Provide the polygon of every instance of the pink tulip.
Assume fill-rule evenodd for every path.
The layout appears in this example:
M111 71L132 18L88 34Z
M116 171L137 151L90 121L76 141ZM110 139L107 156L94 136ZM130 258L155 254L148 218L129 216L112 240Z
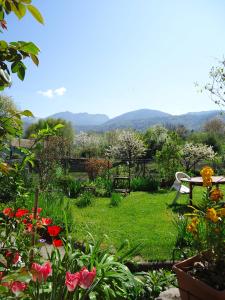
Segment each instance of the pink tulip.
M16 297L18 297L20 293L24 291L26 289L27 285L23 282L18 281L14 281L10 286L11 291L14 293Z
M81 273L77 272L73 274L69 273L71 272L66 272L66 276L65 285L66 285L69 292L70 292L74 291L79 283L80 278L80 274Z
M32 264L31 268L31 272L33 276L33 281L35 281L35 283L38 279L38 282L46 281L48 277L52 275L52 270L50 262L47 262L42 265L35 263Z
M88 289L92 284L96 276L96 270L95 266L90 273L86 267L83 267L79 273L80 273L80 275L79 286L84 289Z

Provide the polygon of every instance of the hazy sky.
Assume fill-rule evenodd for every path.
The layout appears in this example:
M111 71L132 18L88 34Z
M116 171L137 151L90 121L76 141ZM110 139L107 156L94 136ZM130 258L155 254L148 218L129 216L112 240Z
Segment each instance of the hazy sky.
M11 15L8 21L8 31L1 37L9 41L15 40L34 41L41 49L40 64L38 68L29 63L26 78L22 83L15 76L13 80L13 86L4 92L12 96L21 109L31 109L36 116L43 117L61 111L100 113L105 113L112 117L128 111L142 108L157 109L174 114L178 114L193 111L217 109L206 94L199 94L194 84L196 81L203 85L208 81L208 74L211 66L225 55L225 0L219 0L62 0L37 0L33 2L42 13L45 19L45 26L41 25L28 15L21 22Z

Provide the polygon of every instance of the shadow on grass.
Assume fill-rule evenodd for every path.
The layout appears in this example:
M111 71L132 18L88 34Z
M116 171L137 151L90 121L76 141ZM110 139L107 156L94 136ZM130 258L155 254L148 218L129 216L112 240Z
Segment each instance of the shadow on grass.
M173 204L167 204L167 208L172 210L174 213L181 214L189 213L193 211L187 204L182 204L177 203Z

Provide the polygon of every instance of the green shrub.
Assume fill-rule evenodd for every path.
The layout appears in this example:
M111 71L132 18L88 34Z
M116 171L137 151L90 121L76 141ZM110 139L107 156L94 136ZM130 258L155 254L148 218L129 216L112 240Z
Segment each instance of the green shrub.
M75 180L73 176L69 175L68 175L60 177L57 181L57 184L62 191L64 192L67 197L74 198L78 197L82 190L82 185L81 181L77 180Z
M155 270L151 271L146 274L145 279L144 294L141 299L147 299L152 300L156 299L162 291L172 287L177 286L176 275L169 270L159 269L161 270Z
M112 181L102 177L98 177L94 182L95 188L95 192L96 196L103 197L109 197L111 195L112 189Z
M85 192L81 195L80 196L77 202L76 201L76 205L80 208L83 208L89 206L93 204L94 196L91 192L87 191Z
M131 190L134 191L145 191L156 192L158 190L159 186L159 182L157 178L153 178L149 177L146 178L142 177L136 177L131 180Z
M121 202L123 197L122 196L121 194L117 193L112 193L111 197L110 206L113 207L119 206Z

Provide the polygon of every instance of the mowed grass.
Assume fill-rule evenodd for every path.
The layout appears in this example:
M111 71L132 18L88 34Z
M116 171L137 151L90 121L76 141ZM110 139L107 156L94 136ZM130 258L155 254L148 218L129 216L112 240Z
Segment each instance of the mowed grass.
M118 207L110 207L110 198L96 198L92 206L84 208L78 208L74 206L73 214L75 219L76 228L75 229L77 240L82 241L89 232L97 239L105 235L109 237L104 241L110 245L117 247L127 238L131 245L142 244L142 246L139 254L143 260L149 261L156 260L172 260L172 252L175 244L177 231L173 223L173 220L177 213L184 211L189 202L187 195L181 195L176 206L171 206L173 200L175 196L176 192L170 191L168 192L149 193L145 192L134 192L124 198ZM193 203L202 197L203 188L195 187L193 195Z

